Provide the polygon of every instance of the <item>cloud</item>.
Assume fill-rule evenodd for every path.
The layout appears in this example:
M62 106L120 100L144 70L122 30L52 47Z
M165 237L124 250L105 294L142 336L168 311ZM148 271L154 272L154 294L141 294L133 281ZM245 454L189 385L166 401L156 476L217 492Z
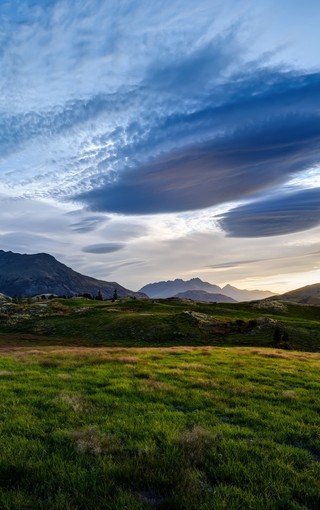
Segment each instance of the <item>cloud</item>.
M32 253L48 251L52 253L56 250L57 244L48 236L37 234L21 232L22 231L17 231L4 234L0 234L0 247L5 251L16 251L20 253Z
M111 221L102 229L100 234L102 238L106 238L113 241L128 241L136 239L145 236L150 232L150 228L146 224L140 223L136 223L135 221L129 220L125 222L118 219L114 219Z
M248 264L251 264L263 261L267 259L254 259L250 260L238 260L216 264L212 264L207 266L206 267L210 269L231 269Z
M83 218L82 218L78 221L70 224L69 226L71 230L77 233L81 234L91 232L95 230L108 220L108 218L99 216L88 216Z
M96 278L105 280L109 280L111 275L114 280L118 281L117 278L122 275L122 269L133 266L138 266L133 273L139 272L139 266L144 264L144 260L138 260L132 259L128 261L119 260L119 257L116 262L108 262L107 268L105 262L105 258L102 263L97 263L93 265L91 263L89 270L83 269L82 272ZM117 272L117 276L113 275Z
M2 94L0 122L1 174L2 186L13 188L29 197L40 197L58 200L82 200L94 210L138 214L195 210L250 195L288 177L318 161L319 119L319 75L289 70L287 65L275 67L265 56L253 59L244 42L242 29L246 23L242 17L249 4L240 7L230 0L222 11L218 2L205 1L201 5L167 0L159 7L144 0L138 3L127 0L122 3L94 1L74 3L68 0L37 3L30 0L13 8L6 2L0 6L3 21L1 67L5 70L0 81ZM92 227L75 225L84 234Z
M210 90L212 84L217 82L217 78L222 74L226 74L239 58L240 50L234 27L231 27L198 47L182 48L174 53L164 56L153 61L147 70L146 77L144 85L154 91L176 95L180 97L183 95L192 96L199 94L203 95L206 90Z
M146 280L203 275L205 270L222 284L227 273L230 280L287 271L286 262L260 261L270 247L270 240L260 237L243 242L216 232L216 214L246 202L265 202L273 189L280 198L294 177L299 189L309 187L299 180L303 172L319 163L320 97L319 54L313 42L318 35L319 2L299 3L288 0L260 2L230 0L220 1L163 0L159 3L146 0L90 0L0 1L0 192L16 198L1 201L1 234L4 247L19 251L49 251L67 264L84 273L104 276L115 272L125 286L139 287ZM272 254L279 256L299 252L299 245L286 246L287 235L273 239ZM303 271L317 266L315 256L290 261L291 271ZM104 262L111 242L126 248L108 253L108 269ZM79 200L86 206L82 211L68 215L66 211L79 206ZM310 242L307 232L289 242ZM230 254L243 264L232 268ZM96 248L96 252L84 252L83 248ZM297 225L310 227L299 219ZM216 204L216 210L204 209ZM303 22L308 12L308 26ZM318 186L311 177L311 187ZM245 263L246 257L256 263Z
M23 224L25 232L43 235L53 235L57 233L67 233L66 223L64 218L65 210L60 207L47 203L36 200L30 200L20 197L10 197L0 194L1 219L0 232L5 233L16 231L21 232L21 227Z
M242 79L228 91L222 105L209 107L193 113L168 117L157 129L171 143L182 148L152 157L148 163L138 164L121 172L112 182L76 196L75 199L83 200L94 210L117 212L128 214L144 214L185 211L199 209L249 196L286 181L294 174L307 169L320 162L320 97L318 93L320 85L320 74L258 73L249 78ZM151 130L142 145L156 147L156 140ZM190 144L190 132L195 142ZM196 138L210 140L196 142ZM189 141L183 146L182 141Z
M90 245L83 247L82 251L86 253L103 254L112 253L120 250L124 248L124 244L118 243L101 243L99 244Z
M305 230L315 227L320 224L320 188L314 188L286 194L251 203L235 208L224 214L220 222L221 226L228 236L235 237L260 237L281 235L288 234Z

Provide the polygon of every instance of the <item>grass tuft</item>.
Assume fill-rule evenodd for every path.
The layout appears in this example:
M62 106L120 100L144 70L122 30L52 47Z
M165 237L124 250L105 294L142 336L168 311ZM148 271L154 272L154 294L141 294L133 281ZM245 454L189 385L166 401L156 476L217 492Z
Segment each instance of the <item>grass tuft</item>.
M118 448L117 442L112 438L104 434L96 427L92 427L81 431L74 431L69 434L71 438L75 444L76 448L80 453L87 454L96 455L94 456L109 454L115 452Z
M82 395L76 394L61 393L60 396L60 400L64 403L71 409L75 412L78 413L82 412L87 411L91 408L91 406L88 402Z
M297 394L292 390L287 390L282 393L282 397L287 400L297 400L298 398Z
M177 443L182 452L185 463L191 466L201 465L204 461L205 456L215 443L217 437L209 431L200 426L194 426L191 430L187 430L182 433L177 439Z

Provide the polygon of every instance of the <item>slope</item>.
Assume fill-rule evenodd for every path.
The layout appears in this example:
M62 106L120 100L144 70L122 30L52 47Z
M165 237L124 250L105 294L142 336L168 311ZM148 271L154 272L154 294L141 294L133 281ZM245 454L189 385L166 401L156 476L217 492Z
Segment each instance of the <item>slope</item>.
M75 271L58 261L51 255L45 253L31 254L21 254L0 250L0 292L9 296L28 296L51 293L53 294L71 296L84 293L88 293L94 296L100 291L104 298L112 298L115 288L119 297L129 296L132 297L144 297L143 294L134 292L127 289L115 282L107 282L83 275Z

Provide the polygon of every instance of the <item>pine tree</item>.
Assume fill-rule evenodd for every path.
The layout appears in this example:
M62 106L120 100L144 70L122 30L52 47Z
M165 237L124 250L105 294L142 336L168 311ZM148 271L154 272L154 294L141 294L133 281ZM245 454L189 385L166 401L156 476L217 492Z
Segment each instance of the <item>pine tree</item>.
M279 327L280 326L276 326L274 330L273 337L273 341L275 345L279 345L281 341L281 331Z
M102 294L100 290L98 290L98 292L95 298L97 300L98 300L102 301L103 299L103 298Z

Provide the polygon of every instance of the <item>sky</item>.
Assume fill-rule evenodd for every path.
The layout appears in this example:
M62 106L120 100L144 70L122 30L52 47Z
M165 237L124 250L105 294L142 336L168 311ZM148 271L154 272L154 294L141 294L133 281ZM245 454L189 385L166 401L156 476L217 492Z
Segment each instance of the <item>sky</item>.
M115 281L134 291L152 281L197 277L215 284L282 292L320 281L320 75L319 38L320 4L317 0L263 0L159 0L1 0L0 13L0 249L23 253L48 252L78 272L109 281Z

